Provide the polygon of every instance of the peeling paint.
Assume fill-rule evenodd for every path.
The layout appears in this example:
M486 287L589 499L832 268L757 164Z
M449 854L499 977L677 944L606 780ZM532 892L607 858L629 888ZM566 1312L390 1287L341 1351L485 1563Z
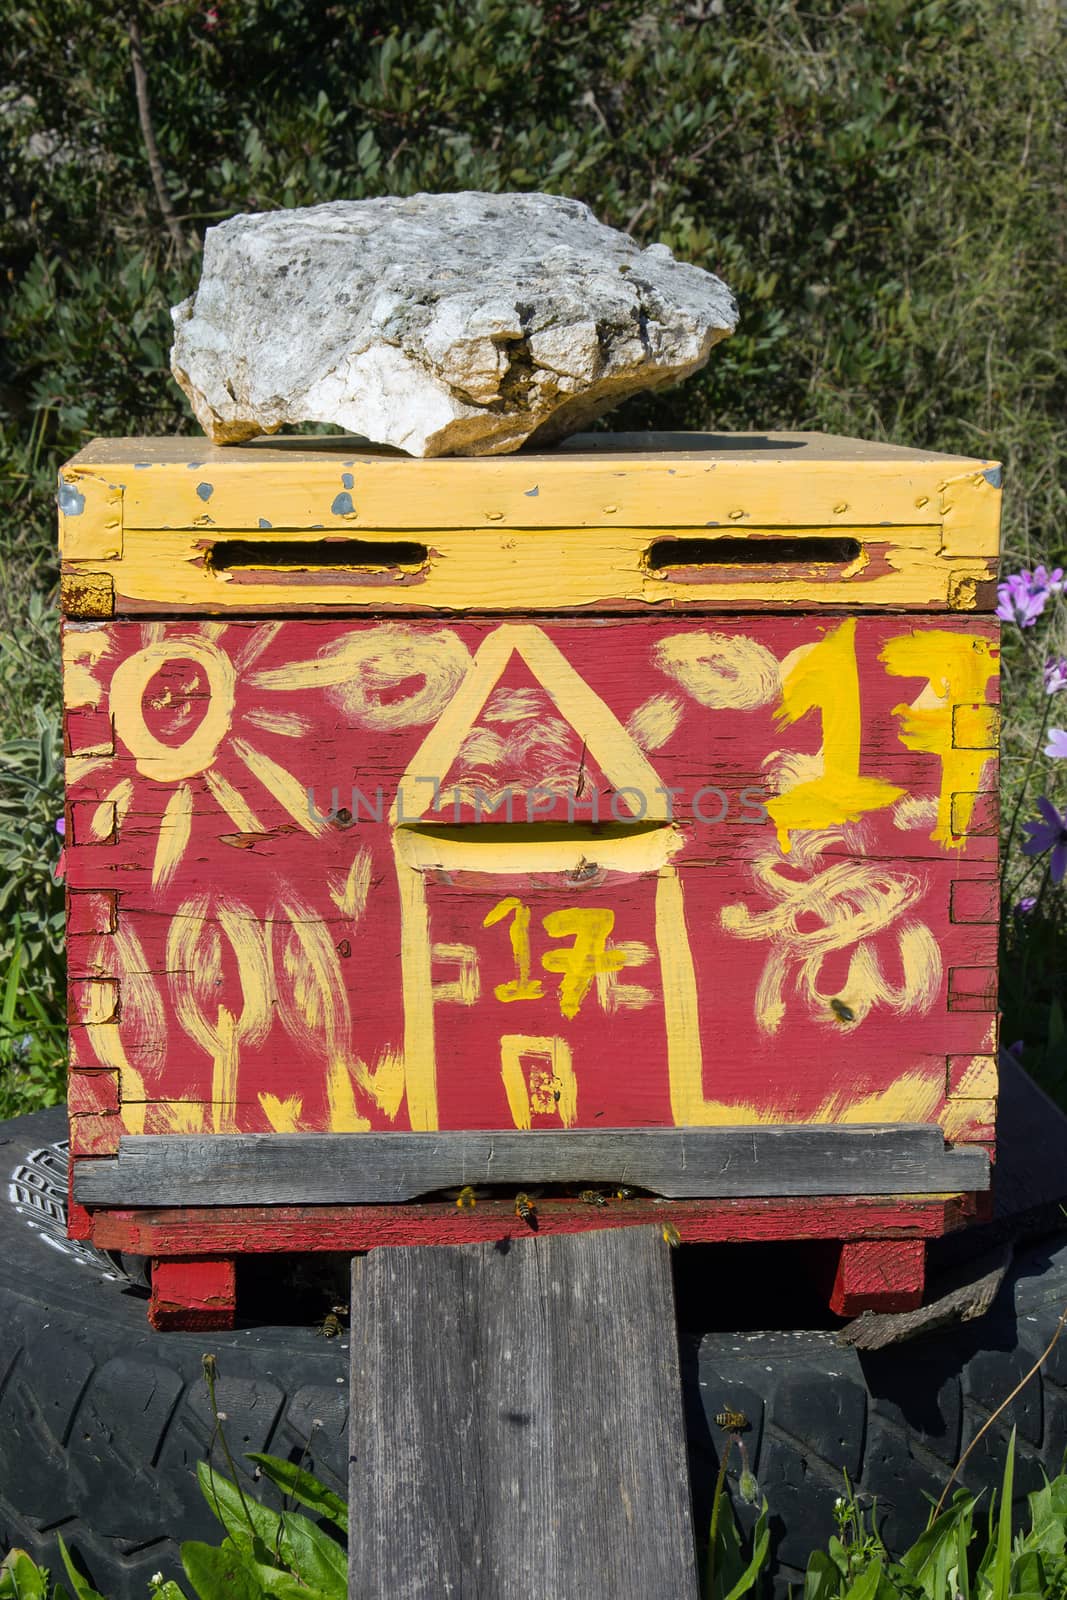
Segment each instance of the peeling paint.
M982 477L994 488L999 489L1002 487L1003 477L1003 472L1001 467L997 466L988 468L982 470Z
M354 477L352 473L345 471L342 475L342 484L345 489L350 490L354 487Z
M355 510L351 495L347 490L337 494L331 505L331 513L340 516L354 514Z
M199 482L196 487L196 492L198 497L205 502L209 500L214 492L214 488L213 484L206 482Z
M62 514L68 517L80 516L84 512L85 502L85 496L73 484L61 479L59 485L57 495L57 504Z
M524 491L525 497L537 497L539 494L539 485L534 485L531 489Z
M266 519L262 517L258 519L258 525L260 529L268 530L272 529L273 524Z

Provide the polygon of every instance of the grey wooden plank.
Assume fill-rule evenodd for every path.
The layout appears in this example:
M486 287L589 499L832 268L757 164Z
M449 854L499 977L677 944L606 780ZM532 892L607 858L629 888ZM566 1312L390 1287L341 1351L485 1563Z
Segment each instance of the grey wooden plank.
M74 1195L82 1203L126 1206L395 1203L440 1189L466 1184L626 1183L671 1198L971 1192L989 1187L989 1161L983 1149L946 1149L939 1128L927 1125L878 1124L713 1128L407 1133L124 1136L117 1156L77 1162Z
M669 1252L656 1229L636 1228L512 1241L507 1251L493 1245L399 1248L372 1252L352 1286L350 1433L350 1595L359 1600L653 1600L695 1600L697 1587Z

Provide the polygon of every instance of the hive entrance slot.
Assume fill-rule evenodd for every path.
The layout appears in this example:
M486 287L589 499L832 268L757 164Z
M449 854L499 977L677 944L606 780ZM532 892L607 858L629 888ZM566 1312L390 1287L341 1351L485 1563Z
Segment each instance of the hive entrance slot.
M250 570L259 571L357 572L387 568L420 568L428 560L428 547L424 544L407 540L346 539L299 540L227 539L214 542L207 556L207 566L214 571Z
M688 573L713 575L716 569L759 568L810 566L835 567L848 565L860 556L862 547L857 538L841 535L806 535L784 534L779 536L737 537L726 536L662 538L650 545L646 553L647 566L654 571L683 569Z

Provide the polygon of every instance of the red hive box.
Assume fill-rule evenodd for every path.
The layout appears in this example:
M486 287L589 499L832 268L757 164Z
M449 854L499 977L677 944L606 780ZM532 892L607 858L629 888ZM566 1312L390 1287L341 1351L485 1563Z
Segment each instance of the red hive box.
M152 1316L158 1325L220 1325L232 1314L234 1255L261 1250L338 1250L668 1220L683 1240L822 1238L841 1241L835 1309L916 1304L925 1238L964 1220L988 1188L996 1092L997 624L991 613L1000 499L996 464L817 436L594 436L539 455L415 462L347 440L274 440L221 449L191 440L97 441L61 473L71 1050L72 1232L155 1260Z

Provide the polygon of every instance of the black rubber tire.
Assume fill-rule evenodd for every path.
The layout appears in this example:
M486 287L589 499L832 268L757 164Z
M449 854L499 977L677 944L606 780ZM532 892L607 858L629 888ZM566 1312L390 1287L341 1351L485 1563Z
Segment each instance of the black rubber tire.
M60 1107L0 1124L0 1551L19 1545L58 1574L58 1531L108 1600L145 1600L152 1572L181 1579L179 1544L189 1538L218 1542L222 1532L201 1496L194 1469L207 1453L213 1425L202 1369L203 1353L214 1352L218 1366L217 1394L232 1452L263 1451L305 1461L309 1469L343 1494L347 1476L347 1338L322 1339L314 1326L249 1327L222 1334L155 1333L147 1324L145 1293L132 1288L105 1257L64 1237L66 1109ZM225 1471L216 1445L213 1461ZM269 1501L263 1481L255 1491Z
M108 1600L145 1600L150 1573L179 1577L181 1540L221 1536L196 1484L195 1466L206 1454L213 1427L200 1363L207 1350L217 1357L219 1402L233 1454L262 1449L298 1460L343 1494L347 1468L347 1338L323 1340L312 1325L252 1326L227 1334L156 1334L147 1325L145 1299L105 1257L64 1237L65 1113L61 1107L0 1125L0 1549L15 1543L54 1568L60 1531ZM863 1498L876 1497L879 1521L890 1548L901 1549L921 1531L929 1495L938 1496L961 1450L1043 1351L1067 1302L1067 1241L1034 1246L1021 1256L991 1313L979 1322L871 1356L837 1348L832 1331L683 1333L681 1343L698 1537L705 1531L722 1435L713 1418L724 1406L743 1412L752 1424L744 1436L748 1459L771 1506L778 1586L798 1580L810 1550L834 1532L833 1504L848 1477ZM975 1450L963 1478L970 1488L999 1483L1008 1432L1018 1427L1018 1496L1059 1469L1067 1439L1067 1335ZM729 1304L732 1280L722 1258L697 1249L676 1252L684 1330L688 1285L713 1269L719 1302ZM787 1307L800 1303L773 1263L803 1261L796 1249L770 1248L771 1292ZM740 1522L751 1527L753 1512L739 1501L736 1451L727 1479Z
M1067 1240L1061 1235L1021 1250L990 1312L980 1320L870 1354L836 1346L833 1331L713 1333L683 1338L683 1366L697 1528L705 1529L724 1434L713 1420L725 1407L744 1413L752 1426L743 1435L748 1461L769 1504L777 1592L801 1581L808 1554L835 1533L834 1500L845 1493L845 1472L863 1505L874 1508L878 1526L891 1552L898 1555L917 1537L959 1458L985 1422L1039 1359L1067 1306ZM1052 1477L1062 1468L1067 1442L1067 1333L980 1441L958 1480L970 1490L999 1488L1011 1428L1017 1428L1015 1505L1041 1483L1042 1468ZM756 1514L737 1494L741 1461L734 1448L726 1481L741 1526L750 1530Z

